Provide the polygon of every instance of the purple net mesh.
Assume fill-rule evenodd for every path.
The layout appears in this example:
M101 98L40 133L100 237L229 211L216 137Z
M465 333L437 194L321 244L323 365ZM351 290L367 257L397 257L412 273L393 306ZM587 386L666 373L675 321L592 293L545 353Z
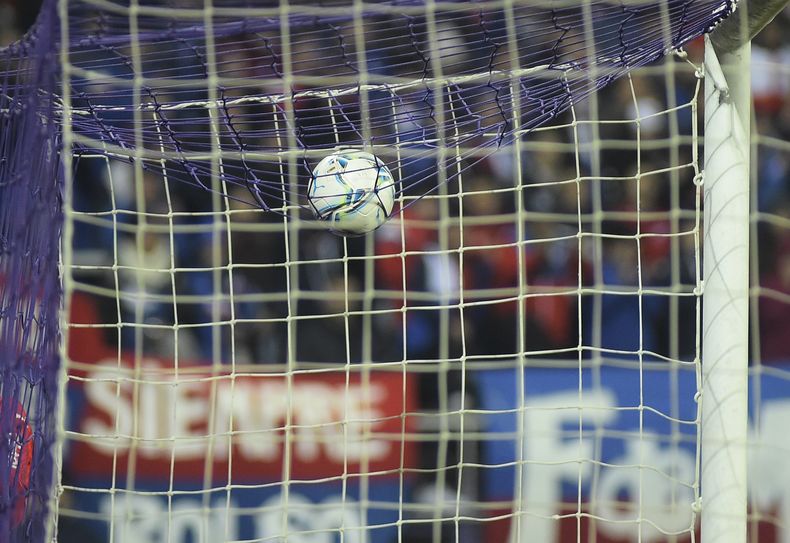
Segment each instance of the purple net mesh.
M42 541L52 485L61 290L58 269L62 213L60 152L102 154L118 160L137 161L155 173L208 190L239 185L229 196L280 213L289 205L301 205L312 166L330 150L339 147L363 147L377 154L395 174L400 192L417 198L464 171L457 167L436 178L445 160L464 160L464 167L555 117L589 94L635 67L650 63L713 27L733 10L730 0L670 0L642 4L594 1L583 8L557 2L516 1L507 12L499 2L438 2L429 14L423 2L396 0L351 5L350 1L292 3L287 14L272 2L215 1L210 19L197 2L141 1L133 17L124 1L95 5L77 0L68 2L71 115L74 149L61 150L60 25L56 0L47 0L35 26L23 40L0 52L0 148L0 342L1 406L0 525L0 541Z
M365 3L356 19L349 14L349 1L292 4L286 17L272 4L228 1L214 3L214 15L209 22L199 10L182 10L180 19L168 17L161 2L144 3L135 22L122 11L84 11L81 3L72 1L73 123L80 149L130 158L135 148L145 147L143 162L158 173L208 190L211 186L212 156L223 156L221 172L214 166L214 178L249 189L248 201L265 209L282 210L286 204L302 204L311 169L329 150L340 147L366 148L379 156L395 175L402 193L421 196L437 187L436 166L441 147L454 149L451 160L474 162L515 137L514 106L519 103L521 130L528 130L551 120L590 93L635 67L649 63L705 32L733 9L728 0L670 0L643 4L591 2L588 29L583 8L556 2L516 2L511 11L490 3L446 2L435 6L429 17L424 2L400 1ZM596 54L591 57L588 37L593 35ZM445 182L458 175L457 170L446 174ZM282 32L281 23L288 21L288 34ZM211 40L205 40L209 24Z
M43 541L53 473L51 451L55 436L55 424L59 335L58 324L61 290L58 268L62 218L61 171L58 146L59 120L53 98L58 79L58 52L55 37L60 33L54 1L41 11L37 24L23 40L0 53L0 149L0 307L0 430L5 438L0 443L0 541Z

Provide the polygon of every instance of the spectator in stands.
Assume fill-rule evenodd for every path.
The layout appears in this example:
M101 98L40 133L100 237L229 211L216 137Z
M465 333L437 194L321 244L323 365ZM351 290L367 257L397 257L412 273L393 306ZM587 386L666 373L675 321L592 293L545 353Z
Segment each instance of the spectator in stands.
M263 212L247 204L250 196L245 187L238 186L231 189L233 198L229 203L233 212L230 223L232 258L235 267L233 272L234 292L238 300L246 295L247 303L237 304L236 313L251 321L236 326L237 355L241 360L253 363L282 364L287 361L287 330L285 320L288 315L287 301L283 295L288 285L286 262L286 240L283 229L283 220L281 216Z
M661 313L660 299L654 296L637 296L636 291L639 284L637 252L637 246L634 239L620 239L607 237L602 240L603 253L602 264L602 283L606 293L601 295L600 331L601 339L600 345L605 351L604 357L634 358L639 349L657 353L658 347L656 328L657 320ZM591 312L592 304L588 302L584 317L586 344L593 345L593 328L596 318Z
M774 116L782 107L790 88L790 74L784 71L777 71L774 67L778 64L787 64L790 60L790 44L787 39L787 34L783 33L779 24L774 24L766 27L755 39L752 46L751 71L752 94L755 108L759 115Z
M512 204L508 206L505 199L514 193L493 192L493 179L488 170L478 168L470 171L464 182L463 210L465 219L464 244L468 249L464 252L464 285L466 289L480 292L489 289L509 289L505 295L476 294L472 301L479 302L465 311L469 354L485 355L515 354L517 350L517 339L518 315L516 298L519 273L518 257L519 252L515 245L517 233L513 220L498 220L501 214L512 213L514 208ZM495 302L499 297L507 301ZM479 303L490 301L497 303Z
M375 318L371 324L372 332L369 337L362 333L363 325L363 317L357 314L361 307L362 295L359 282L352 275L346 279L341 273L327 278L325 283L320 286L320 298L311 303L312 309L301 314L293 325L296 337L295 344L296 351L295 358L300 363L322 363L340 367L348 363L368 363L376 361L392 361L400 359L400 335L394 330L378 328L379 320Z

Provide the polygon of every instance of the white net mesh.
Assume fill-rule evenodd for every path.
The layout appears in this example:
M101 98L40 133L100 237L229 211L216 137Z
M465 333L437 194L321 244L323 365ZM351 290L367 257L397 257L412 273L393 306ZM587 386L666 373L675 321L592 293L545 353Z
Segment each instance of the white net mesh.
M58 538L62 541L287 541L291 542L686 541L695 537L697 503L700 246L699 81L694 63L672 56L636 70L569 108L548 125L523 133L520 94L507 93L515 138L495 151L458 144L458 99L437 110L435 149L411 157L434 178L430 194L399 192L400 213L374 234L359 238L333 237L288 199L303 192L293 151L272 162L282 183L278 215L248 205L248 188L224 172L238 170L238 156L224 148L227 134L212 128L204 148L209 193L173 179L171 142L145 95L146 76L132 80L138 105L121 140L95 134L92 150L77 153L68 198L64 279L68 303L66 407ZM463 57L463 25L438 23L426 16L427 49ZM250 69L226 49L219 59L206 56L206 104L217 103L216 71ZM328 96L330 104L313 126L328 126L337 146L348 126ZM271 148L297 149L292 132L275 128ZM404 165L400 136L411 132L396 128L386 157ZM594 55L595 31L590 23L579 34L585 57ZM320 52L300 50L285 74L302 62L320 62ZM133 45L125 54L133 64L157 51ZM289 125L293 112L275 110L271 123ZM142 143L118 157L122 138ZM203 105L209 126L221 122ZM351 28L368 24L357 15ZM698 42L691 59L700 62Z

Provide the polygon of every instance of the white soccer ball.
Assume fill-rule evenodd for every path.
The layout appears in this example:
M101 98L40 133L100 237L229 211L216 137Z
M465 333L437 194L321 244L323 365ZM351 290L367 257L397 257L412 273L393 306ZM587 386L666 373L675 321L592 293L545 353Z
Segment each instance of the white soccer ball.
M395 186L392 174L383 162L371 153L355 150L341 150L323 158L313 170L307 193L308 201L317 219L324 221L333 232L343 235L360 235L373 231L389 219L394 204Z

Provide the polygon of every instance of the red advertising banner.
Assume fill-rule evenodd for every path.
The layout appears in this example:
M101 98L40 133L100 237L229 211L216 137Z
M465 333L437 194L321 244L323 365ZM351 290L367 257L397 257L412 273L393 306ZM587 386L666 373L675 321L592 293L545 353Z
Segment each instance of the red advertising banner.
M263 373L248 365L243 372L233 372L230 364L218 367L180 360L146 358L137 360L130 354L117 355L117 350L104 342L101 329L90 326L100 320L89 296L74 294L71 307L69 405L73 407L67 418L69 445L66 464L73 476L123 481L127 475L166 482L172 476L181 483L188 480L202 486L204 480L251 482L328 478L365 473L396 477L399 469L414 467L416 442L407 438L414 433L414 418L405 415L416 411L416 379L395 369L388 371L370 369L363 375L356 366L345 370L316 370L297 372Z
M408 439L412 423L404 414L414 410L415 384L401 373L374 371L365 376L341 371L294 374L233 374L223 366L221 375L211 374L211 368L181 364L177 373L171 360L144 359L134 372L131 359L121 362L111 360L99 363L70 382L69 393L83 396L71 404L83 406L70 417L72 474L100 477L125 477L133 468L135 476L168 480L171 474L181 480L227 480L230 472L233 483L244 481L311 479L375 472L383 475L413 465L415 444Z

